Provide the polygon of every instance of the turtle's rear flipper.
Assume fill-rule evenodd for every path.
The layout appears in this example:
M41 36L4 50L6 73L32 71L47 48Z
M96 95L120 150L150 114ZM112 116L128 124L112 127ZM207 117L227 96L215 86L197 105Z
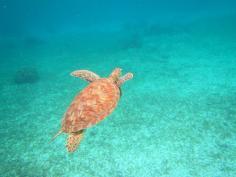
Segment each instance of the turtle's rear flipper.
M66 146L69 153L70 152L74 152L80 143L83 137L83 130L73 133L70 133L68 137Z

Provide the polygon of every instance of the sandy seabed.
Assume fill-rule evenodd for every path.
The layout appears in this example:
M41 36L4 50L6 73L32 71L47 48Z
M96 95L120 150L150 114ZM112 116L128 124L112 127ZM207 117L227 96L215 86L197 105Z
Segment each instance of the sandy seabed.
M236 176L236 54L236 47L235 34L219 31L213 27L203 31L207 24L201 23L196 23L180 30L157 34L143 34L137 39L123 39L116 43L106 40L106 36L102 39L92 40L83 45L75 39L72 41L66 37L51 40L30 46L14 47L1 53L3 59L0 74L0 111L1 115L0 124L1 140L0 173L5 177L20 176L77 177L148 177L158 176L185 177L189 176L198 177L232 177ZM62 116L66 109L77 92L85 87L87 83L77 78L70 77L69 72L78 69L89 69L104 77L108 75L117 66L123 68L123 72L134 72L134 79L122 86L122 97L116 110L106 119L96 126L89 128L78 150L72 154L68 154L65 148L66 135L59 136L54 142L49 143L50 139L59 129ZM17 84L13 82L14 74L20 67L28 66L36 68L40 76L40 80L32 84Z

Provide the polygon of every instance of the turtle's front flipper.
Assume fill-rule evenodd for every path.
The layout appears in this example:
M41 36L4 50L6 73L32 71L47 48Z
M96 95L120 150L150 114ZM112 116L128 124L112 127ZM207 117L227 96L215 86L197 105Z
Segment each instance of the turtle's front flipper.
M133 74L132 73L128 73L124 75L125 76L120 77L118 82L117 85L120 86L125 82L133 78Z
M86 70L75 70L77 71L73 71L71 74L72 76L81 78L89 82L92 82L100 78L98 75L90 71Z
M83 137L83 130L81 130L79 131L74 133L70 133L68 137L66 146L69 153L70 152L74 152L80 143Z

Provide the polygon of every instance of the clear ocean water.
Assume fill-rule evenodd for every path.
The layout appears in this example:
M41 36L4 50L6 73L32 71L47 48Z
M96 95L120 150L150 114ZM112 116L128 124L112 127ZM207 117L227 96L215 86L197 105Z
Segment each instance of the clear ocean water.
M0 0L0 162L0 177L7 177L236 177L236 1L190 0L83 0L37 0ZM115 111L100 123L86 130L85 136L76 152L68 153L65 147L67 135L63 134L50 144L51 138L60 128L63 115L75 95L89 84L78 78L71 77L70 72L80 69L88 69L106 78L116 66L122 68L124 73L133 72L134 78L122 86L122 96Z

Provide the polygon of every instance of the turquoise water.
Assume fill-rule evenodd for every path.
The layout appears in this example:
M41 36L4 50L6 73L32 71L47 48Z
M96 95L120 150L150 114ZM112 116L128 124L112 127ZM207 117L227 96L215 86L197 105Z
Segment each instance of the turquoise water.
M236 7L233 1L218 2L204 1L164 1L91 1L87 3L80 1L33 1L0 1L0 127L0 138L1 142L0 153L0 176L11 177L147 177L236 177L236 22ZM50 143L51 138L59 129L62 116L75 95L87 85L85 81L69 76L70 72L79 69L88 69L104 77L108 76L115 67L122 67L123 73L134 72L134 78L122 86L122 96L117 108L108 118L95 126L87 129L85 136L76 152L69 154L65 148L66 134L59 136L54 142Z

